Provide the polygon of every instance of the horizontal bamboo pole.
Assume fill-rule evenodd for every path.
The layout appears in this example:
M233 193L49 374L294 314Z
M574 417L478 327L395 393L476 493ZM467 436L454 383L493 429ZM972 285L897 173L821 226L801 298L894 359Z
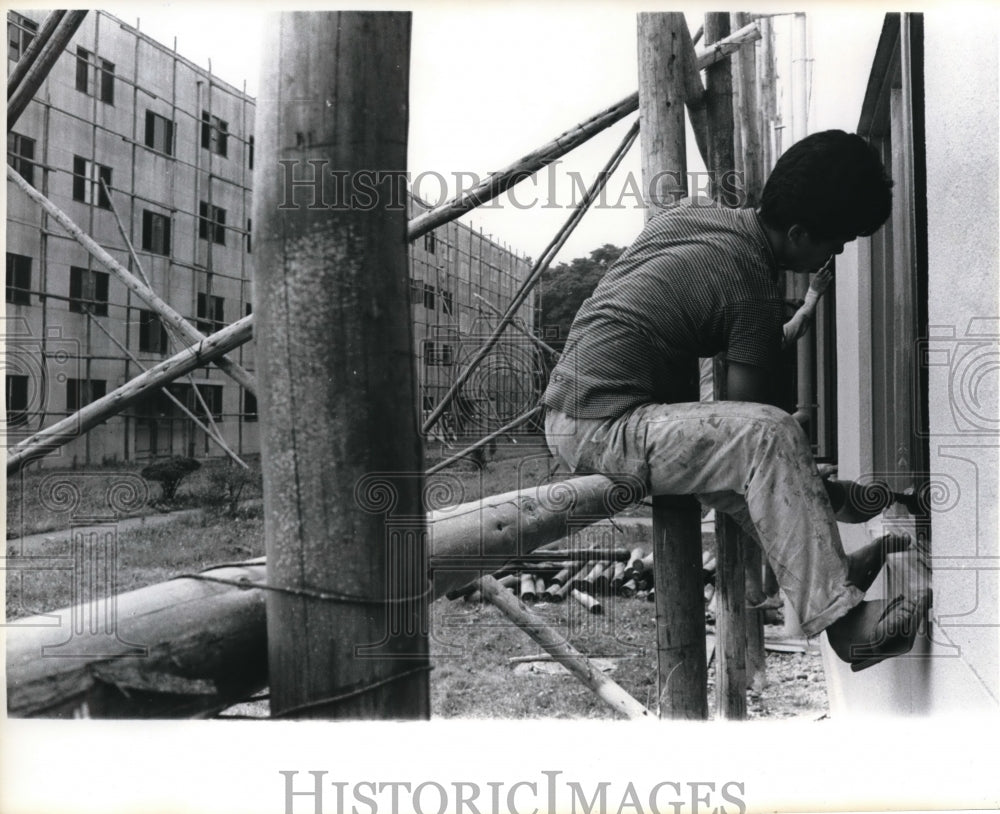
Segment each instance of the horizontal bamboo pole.
M121 411L139 397L174 380L199 367L203 366L251 339L253 331L253 316L250 315L165 360L103 397L85 406L81 410L24 440L12 448L7 459L7 475L15 473L28 461L43 457Z
M209 569L195 578L181 577L109 598L12 621L6 629L9 715L67 717L84 712L95 717L189 717L218 710L263 688L267 681L267 650L264 602L266 574L264 558ZM487 558L510 557L566 536L568 532L622 510L615 485L604 476L592 475L490 497L427 514L431 594L436 597L469 580L471 571ZM113 636L81 621L99 618L114 619ZM137 658L136 646L147 650L144 658Z
M639 104L638 91L605 109L592 117L561 134L546 144L486 178L469 191L409 220L407 239L412 242L424 234L467 213L502 194L509 189L560 158L578 146L637 110ZM751 23L709 47L697 50L694 59L694 68L701 70L724 59L742 46L761 38L759 25ZM700 145L703 136L699 100L693 93L686 102L690 111L694 107L693 124Z
M610 708L630 719L652 718L650 712L620 686L595 667L592 662L579 652L557 631L538 616L527 609L510 594L502 590L492 578L485 577L481 588L483 596L590 689Z
M150 288L137 278L69 218L64 212L32 186L8 164L7 177L30 198L36 202L96 259L113 273L131 291L161 317L164 324L189 344L200 343L207 338ZM244 388L256 395L256 384L252 375L238 364L222 356L214 360L217 366Z

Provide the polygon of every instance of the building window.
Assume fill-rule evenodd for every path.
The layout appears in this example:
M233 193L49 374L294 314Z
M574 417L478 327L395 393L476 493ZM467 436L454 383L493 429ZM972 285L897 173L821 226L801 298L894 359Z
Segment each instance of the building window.
M424 294L424 286L423 281L414 278L410 278L410 300L411 304L420 304L423 302Z
M199 292L197 296L197 328L204 334L211 334L225 327L224 312L224 298Z
M432 339L424 342L424 361L427 366L449 366L453 364L453 349L451 344L432 341Z
M225 234L226 210L202 201L199 205L199 236L204 239L213 241L218 244L225 245Z
M173 155L173 146L174 122L151 111L146 111L145 124L145 145L167 155Z
M170 255L170 222L169 217L164 215L143 209L142 249L153 253L166 256Z
M202 114L201 137L201 146L223 157L227 157L228 137L228 123L204 110Z
M436 253L436 236L434 232L427 232L424 236L424 247L427 252L432 254Z
M110 104L114 104L114 90L115 64L97 56L88 50L77 46L76 65L76 89L89 95L98 97L101 101Z
M861 242L859 277L864 283L861 296L871 310L861 318L868 323L871 351L869 376L862 385L870 416L871 438L869 459L861 462L873 472L883 473L895 492L913 487L920 495L926 484L930 458L927 353L914 353L928 335L928 300L926 158L924 149L923 24L920 14L886 14L857 131L877 149L894 183L892 214L883 227ZM910 45L905 51L900 44L904 37Z
M39 24L15 12L10 12L8 16L8 60L15 62L19 61L37 33Z
M108 316L108 285L109 277L108 273L72 266L70 272L69 310L74 312L83 313L91 313L97 316Z
M66 379L66 409L70 411L76 411L106 395L106 381L91 379L71 379Z
M215 423L223 421L223 386L198 383L197 388L209 411L209 414ZM193 411L203 416L207 415L197 396L193 396L197 405Z
M139 351L166 354L168 347L168 337L166 329L159 316L155 312L147 310L139 310Z
M30 184L34 187L34 174L35 140L12 132L8 136L8 160L12 167Z
M453 315L454 307L452 292L441 289L439 292L441 299L442 313L446 315Z
M249 422L254 422L258 420L258 405L256 396L251 392L243 390L243 420Z
M253 170L254 166L254 148L255 144L253 135L250 135L248 139L248 169Z
M31 275L32 257L6 252L6 302L14 304L25 305L30 305Z
M248 218L247 221L245 238L246 248L247 253L252 253L252 243L251 239L252 231L252 219Z
M110 190L112 182L112 169L74 154L73 183L73 200L92 204L96 203L100 208L111 209L109 197L99 183L103 181L106 187Z
M27 422L28 397L28 375L7 375L5 379L6 401L6 421L9 426L17 426Z
M423 289L423 305L432 311L435 307L435 289L433 285L427 284L425 282Z

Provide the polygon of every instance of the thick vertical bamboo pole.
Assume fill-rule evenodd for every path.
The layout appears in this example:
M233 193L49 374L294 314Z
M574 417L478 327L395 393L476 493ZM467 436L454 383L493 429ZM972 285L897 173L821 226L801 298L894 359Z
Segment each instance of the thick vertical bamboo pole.
M661 718L707 719L707 665L704 647L705 637L704 608L701 585L701 548L700 515L697 502L690 498L653 497L653 534L655 547L657 639L659 714ZM679 13L640 13L638 19L639 108L641 128L643 189L647 197L646 219L655 215L658 208L678 200L687 193L684 112L686 89L684 47L690 47L684 15ZM688 399L698 400L698 369L694 364L690 377Z
M744 571L739 528L729 516L719 514L716 519L717 567L717 588L716 709L719 718L739 720L746 719L746 671L745 594ZM724 181L735 168L734 143L734 104L733 71L729 65L722 64L709 68L706 75L708 113L713 140L709 171L712 178L720 179L715 188L716 199L720 205L734 205L743 201L729 198L731 190ZM705 19L705 39L708 44L729 35L729 16L724 13L708 13ZM726 369L722 361L717 359L715 373L715 399L726 399Z
M760 123L764 93L759 91L756 49L747 47L733 55L733 68L736 120L735 126L742 133L743 167L743 185L747 206L759 206L765 176L764 153ZM759 685L764 681L765 657L762 611L745 610L747 603L746 593L750 592L754 605L763 600L762 579L762 556L759 548L734 522L727 533L734 535L746 570L745 589L734 585L739 596L732 599L739 602L733 625L745 628L746 642L740 670L745 672L744 684ZM732 26L739 29L749 22L750 15L746 13L733 13ZM760 20L762 35L769 30L770 20ZM761 49L769 56L771 50L765 46ZM726 603L726 597L720 597L720 603Z
M667 13L639 13L638 18L639 111L643 191L646 196L646 219L651 218L658 210L687 196L684 101L688 93L684 68L686 61L686 23L681 13Z
M290 12L274 17L266 45L255 140L262 156L254 191L254 224L259 227L255 314L258 318L266 546L268 569L267 625L272 714L281 717L340 719L425 718L429 716L425 518L421 507L422 459L415 411L416 391L408 301L407 222L403 184L407 150L410 13ZM339 199L331 186L337 177Z
M732 56L734 83L736 84L737 126L741 135L742 153L742 165L747 206L758 206L763 185L762 172L762 150L759 127L759 103L757 95L755 46L748 46L741 49ZM732 27L739 28L748 23L750 15L744 12L735 12L732 18Z
M733 172L735 164L734 155L732 97L733 93L731 68L728 62L722 62L706 67L705 97L710 136L708 168L710 180L710 193L715 201L724 206L737 206L740 202ZM722 13L707 13L704 34L706 41L710 35L722 39L729 33L729 15Z
M792 143L796 143L808 134L808 93L807 74L808 70L807 21L804 13L796 13L793 18L792 29L793 42L792 47ZM815 426L816 409L813 397L815 332L811 325L796 344L797 413L805 413L807 417L806 429L810 434ZM802 635L800 623L793 608L787 601L784 607L784 625L783 632L786 637L798 637ZM805 297L809 284L809 275L795 273L792 277L793 290L796 298L801 299Z

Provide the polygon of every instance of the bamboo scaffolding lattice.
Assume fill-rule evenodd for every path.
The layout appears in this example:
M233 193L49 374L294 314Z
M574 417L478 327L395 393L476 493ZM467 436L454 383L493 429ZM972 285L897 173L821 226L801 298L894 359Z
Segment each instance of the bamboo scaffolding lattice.
M60 209L31 185L8 164L7 177L30 198L38 204L96 259L109 270L163 319L165 326L173 330L188 343L203 342L207 338L152 290L117 261L78 226ZM256 395L256 384L251 374L236 363L224 357L213 359L218 366L244 388Z

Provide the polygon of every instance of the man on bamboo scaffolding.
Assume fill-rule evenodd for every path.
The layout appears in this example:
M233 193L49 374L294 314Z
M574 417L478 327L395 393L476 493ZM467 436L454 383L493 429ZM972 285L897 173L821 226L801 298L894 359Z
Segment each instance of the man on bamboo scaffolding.
M635 242L610 269L578 313L544 396L546 437L553 453L574 473L593 472L643 481L651 495L695 495L705 504L734 517L762 549L809 637L825 630L836 654L858 670L911 650L925 602L902 597L867 602L863 598L890 551L908 545L908 539L885 538L850 556L845 554L827 491L818 473L806 435L794 417L773 406L782 342L795 339L802 327L800 320L784 326L782 271L804 274L820 269L850 241L878 230L891 213L891 184L876 152L858 136L829 130L806 137L782 155L766 183L759 209L729 209L703 201L685 201L652 217ZM726 354L728 402L682 403L676 394L690 391L692 372L697 382L697 358Z

